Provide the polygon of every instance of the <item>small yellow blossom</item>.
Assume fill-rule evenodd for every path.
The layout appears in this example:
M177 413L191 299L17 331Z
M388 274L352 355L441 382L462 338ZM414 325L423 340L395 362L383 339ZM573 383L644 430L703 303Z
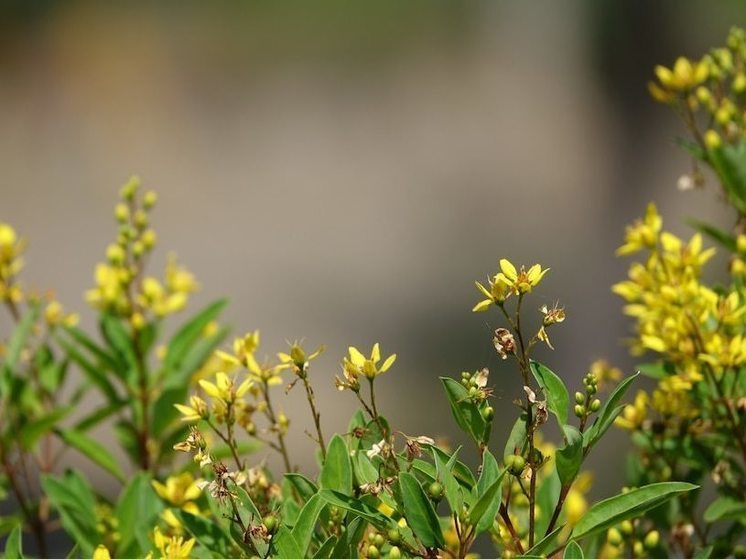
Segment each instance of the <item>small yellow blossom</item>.
M499 263L502 271L496 275L496 281L504 283L515 295L522 294L531 292L534 287L538 285L543 277L550 269L544 269L538 264L531 266L527 272L522 266L519 271L511 262L506 259L501 259Z
M373 347L369 358L367 358L356 348L351 346L348 349L349 356L344 358L343 362L343 366L346 376L358 377L362 375L372 380L377 376L386 372L392 366L396 359L396 354L393 354L386 358L381 367L377 366L381 359L380 347L379 343L375 343Z
M109 551L104 545L99 545L94 551L92 558L95 559L112 559Z

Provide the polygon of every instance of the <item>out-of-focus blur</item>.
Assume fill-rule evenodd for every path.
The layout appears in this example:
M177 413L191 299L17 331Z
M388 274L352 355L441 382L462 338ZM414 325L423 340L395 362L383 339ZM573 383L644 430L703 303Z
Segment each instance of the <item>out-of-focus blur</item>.
M93 327L93 315L81 298L115 228L112 210L119 186L133 173L161 194L154 218L160 241L159 263L172 248L203 284L194 306L226 294L232 301L225 317L237 332L261 327L265 352L272 354L296 337L328 348L311 370L327 431L343 431L355 404L349 394L335 392L332 381L348 344L366 348L380 340L384 353L398 352L397 365L381 380L382 408L398 428L410 434L445 434L458 440L436 377L489 366L495 387L496 439L505 435L520 387L516 372L498 358L490 341L499 316L469 312L479 297L472 283L495 271L499 257L552 268L532 300L536 307L560 300L569 317L553 334L555 349L540 355L574 390L592 359L606 357L629 373L633 365L622 342L628 324L608 287L623 277L628 263L613 257L627 223L642 213L648 200L657 200L668 226L681 234L686 216L725 221L730 218L712 191L676 192L677 178L691 168L672 140L679 131L675 117L647 97L646 84L656 63L670 64L677 55L697 56L723 41L731 24L743 24L746 11L738 1L400 2L123 2L5 1L0 9L0 220L11 222L30 242L25 283L55 290L66 306L81 311L84 326ZM622 479L623 445L607 439L590 463L597 471L596 495L607 495ZM300 394L292 394L283 404L294 425L291 454L304 469L312 469L313 445L304 434L308 416ZM110 481L96 467L80 462L93 483L104 490Z

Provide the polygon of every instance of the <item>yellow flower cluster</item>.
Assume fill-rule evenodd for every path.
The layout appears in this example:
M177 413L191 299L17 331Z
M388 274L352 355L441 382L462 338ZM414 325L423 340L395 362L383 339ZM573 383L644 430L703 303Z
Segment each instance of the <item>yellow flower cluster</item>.
M360 390L359 377L364 377L372 381L378 376L388 371L397 358L396 354L389 355L379 367L381 356L380 347L379 343L375 343L371 351L370 357L366 357L356 348L352 346L348 348L348 356L344 358L342 364L343 374L343 378L336 377L335 384L339 390L350 389L354 391Z
M714 49L699 60L692 60L682 57L678 58L671 68L656 66L654 70L656 81L651 81L648 85L652 97L660 102L672 105L687 115L688 126L695 126L694 114L702 107L710 127L698 140L705 148L714 149L721 145L721 136L731 143L743 139L746 128L746 118L743 95L746 91L746 34L743 29L733 28L728 35L726 47Z
M522 265L519 270L508 259L501 259L499 263L501 271L488 278L486 288L481 282L475 282L477 288L485 298L477 303L472 310L476 312L487 311L492 304L501 305L511 294L522 295L531 292L534 287L538 285L549 269L544 269L538 264L533 265L527 271Z
M94 275L95 287L86 292L86 300L97 309L128 319L134 328L138 329L144 326L151 315L158 318L180 311L186 306L189 295L197 289L197 283L190 272L176 263L175 257L169 256L163 280L145 274L146 260L156 244L156 234L149 227L149 213L156 201L156 194L152 191L145 192L139 199L137 195L140 185L139 179L133 177L122 189L120 194L121 200L115 208L115 216L119 226L117 241L106 249L106 262L97 264Z
M627 279L611 288L626 301L625 313L636 319L636 334L632 349L639 354L649 351L659 354L674 366L675 374L662 378L649 403L639 397L634 406L628 407L619 421L620 426L632 429L640 426L648 404L661 415L685 418L691 416L690 393L693 386L704 379L703 369L708 366L715 379L746 364L746 340L739 329L746 307L737 287L716 291L702 283L702 267L714 254L714 249L703 249L701 236L696 234L687 242L662 229L662 220L652 203L647 210L645 219L628 228L626 242L617 253L626 254L646 250L647 256L644 263L636 262L631 265Z
M14 304L20 302L23 298L23 294L20 287L16 282L16 277L24 265L21 256L27 244L23 240L18 238L14 229L8 224L0 222L0 302L9 302Z
M158 496L171 506L177 508L194 515L198 516L203 513L195 501L200 497L202 492L198 483L189 471L178 475L174 475L167 478L165 484L153 479L151 483ZM182 531L182 525L170 507L163 512L161 516L169 527L178 532Z

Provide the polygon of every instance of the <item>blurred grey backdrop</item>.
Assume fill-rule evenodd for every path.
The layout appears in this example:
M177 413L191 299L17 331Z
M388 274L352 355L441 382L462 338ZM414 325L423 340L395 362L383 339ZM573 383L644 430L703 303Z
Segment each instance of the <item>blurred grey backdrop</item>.
M373 2L69 2L5 0L0 8L0 220L11 222L28 240L26 284L55 288L61 300L91 326L94 317L81 298L115 228L112 212L119 186L133 173L161 194L154 218L160 241L159 262L173 249L204 286L191 308L222 295L232 300L225 317L237 333L259 327L267 354L283 349L287 339L305 338L310 346L325 342L328 350L312 368L326 430L343 430L355 405L350 395L334 391L332 380L348 344L368 349L376 340L400 358L381 383L385 413L406 433L447 434L458 442L436 377L489 366L496 386L497 438L505 433L519 386L515 373L495 356L490 339L499 317L469 312L478 297L472 282L494 272L500 257L553 268L531 301L566 304L569 319L554 332L555 351L540 356L574 387L593 358L606 357L630 373L633 365L621 341L629 325L609 287L624 276L627 263L613 257L627 223L640 214L648 200L658 200L668 226L681 234L685 217L729 219L713 192L677 193L676 180L690 165L671 141L680 130L673 115L647 98L646 85L655 63L670 64L678 54L697 56L723 41L731 24L744 24L744 3L699 1ZM599 476L595 494L606 495L621 480L624 445L607 441L590 461ZM311 469L312 444L303 434L307 413L298 394L282 402L294 423L292 455L306 469ZM117 490L100 470L82 463L92 482L105 492Z

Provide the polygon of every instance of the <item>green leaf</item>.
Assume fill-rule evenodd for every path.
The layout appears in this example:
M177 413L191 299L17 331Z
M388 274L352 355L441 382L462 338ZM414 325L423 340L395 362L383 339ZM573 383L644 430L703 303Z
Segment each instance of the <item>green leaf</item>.
M743 500L735 499L731 497L718 497L705 509L703 517L706 523L711 523L720 520L733 520L746 517L746 504Z
M514 424L506 442L504 453L504 459L516 453L516 451L521 454L527 440L526 423L526 414L522 412Z
M694 555L693 559L709 559L713 551L713 546L709 546L700 550Z
M300 496L303 501L304 502L308 501L312 496L318 492L317 486L310 480L301 474L295 473L286 473L284 477L291 483Z
M565 425L568 419L569 397L568 391L560 377L541 363L532 360L530 364L532 372L539 385L542 389L546 397L549 410L556 416L560 426Z
M353 477L349 454L344 439L338 435L334 435L329 444L328 447L326 460L322 468L319 479L320 488L329 489L348 495L352 495L352 485Z
M452 470L452 464L455 462L458 451L454 452L451 459L446 463L438 453L433 450L434 459L436 466L438 479L444 485L444 492L451 511L455 513L459 513L463 505L463 494L458 482L454 476Z
M702 233L710 238L732 253L737 251L736 238L731 234L707 223L693 219L688 219L687 223L696 230Z
M499 467L496 459L488 449L484 450L482 458L482 464L480 476L476 485L478 497L482 497L490 486L500 477Z
M488 530L492 527L501 502L500 490L502 485L502 480L507 470L503 470L498 476L496 480L486 489L470 511L469 516L469 524L475 527L475 534L479 534Z
M557 451L555 456L557 473L563 486L569 486L578 474L583 460L583 437L579 430L572 426L564 424L563 429L566 442L565 446Z
M5 356L5 363L9 370L14 370L18 364L22 350L26 345L35 323L39 315L39 307L36 303L29 308L13 331L7 345Z
M530 549L526 552L533 555L530 556L536 556L545 557L555 555L549 551L557 547L556 541L565 526L563 525L558 526L551 532L545 536Z
M122 409L126 405L126 401L122 400L97 408L91 413L85 416L75 423L74 428L79 431L85 431L97 425Z
M409 525L425 547L434 548L444 545L444 540L439 521L432 504L414 475L408 472L401 472L399 478L399 484L404 510L404 515Z
M106 368L93 363L86 358L77 348L67 341L59 337L58 342L65 352L68 358L79 367L81 371L90 382L98 388L110 403L119 401L119 396L117 391L108 378L106 372ZM113 367L111 371L118 371L118 367Z
M337 537L332 535L328 537L313 556L313 559L328 559L332 552L338 541Z
M563 555L563 559L584 559L584 555L581 547L574 541L570 541L566 547Z
M482 416L478 407L470 398L467 389L454 379L447 377L439 377L442 383L454 418L459 427L465 432L471 435L475 442L480 443L487 443L486 436L489 433L488 424Z
M746 213L746 143L742 139L737 145L725 144L715 149L711 149L707 151L708 160L718 176L733 206L741 213Z
M327 489L321 489L318 493L322 499L333 506L343 509L364 520L371 523L380 530L385 530L392 525L392 521L375 508L363 501L335 491Z
M313 495L306 503L301 510L297 520L292 529L292 534L300 549L308 549L314 532L317 521L322 510L328 504L318 495Z
M51 432L53 427L64 417L71 411L71 407L62 407L56 409L45 415L31 422L24 425L18 432L18 436L23 447L28 450L32 449L41 437Z
M208 549L214 554L220 557L237 557L241 555L236 550L229 535L217 524L201 516L196 516L182 510L174 510L177 517L185 527L188 532L192 534L201 545Z
M210 304L200 311L182 326L174 335L168 344L167 354L164 359L164 367L169 370L175 370L179 368L188 351L200 337L208 324L217 318L227 304L227 299L221 299Z
M22 545L21 530L21 526L16 526L11 532L6 541L4 553L5 559L23 559Z
M272 546L277 552L277 557L300 558L305 556L304 550L295 539L293 535L287 527L281 526L272 540Z
M55 432L61 437L63 441L80 452L115 477L120 481L124 482L125 477L117 460L111 454L106 447L82 432L71 429L57 429Z
M65 530L80 547L83 555L87 557L91 557L100 537L96 529L97 516L96 509L96 500L91 488L79 474L73 472L69 472L59 478L48 475L41 475L41 483L44 493L49 499L54 509L58 512L62 524Z
M132 339L119 318L109 315L103 315L100 322L101 331L110 348L118 357L119 364L118 369L119 373L129 386L134 386L138 376L138 360L133 346Z
M589 430L585 433L584 438L586 447L591 447L600 439L611 426L616 418L623 409L625 405L619 405L621 400L634 380L641 374L638 372L623 380L610 395L601 408L598 416Z
M681 482L665 482L647 485L607 499L594 504L583 516L573 529L572 538L579 539L605 530L622 521L636 517L649 510L678 495L697 489L697 485Z
M128 557L143 557L150 548L150 534L156 519L164 507L160 499L152 488L150 474L142 472L132 477L122 491L116 506L115 515L118 522L120 538L117 551L117 556Z

